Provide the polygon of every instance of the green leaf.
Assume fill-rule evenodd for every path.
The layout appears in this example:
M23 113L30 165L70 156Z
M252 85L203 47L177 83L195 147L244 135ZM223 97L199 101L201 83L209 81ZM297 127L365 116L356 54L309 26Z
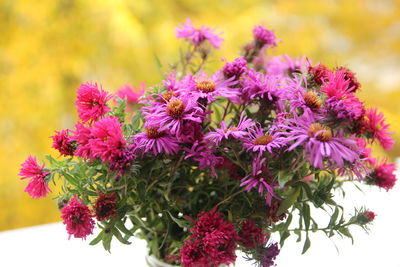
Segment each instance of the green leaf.
M354 244L354 240L348 228L344 227L338 229L339 232L352 240L352 244Z
M117 220L116 224L115 225L120 231L129 236L133 236L132 232L126 228L125 224L120 220Z
M113 227L112 226L111 230L114 235L120 242L124 244L129 245L132 243L128 241L123 238L121 234L118 230L117 228Z
M97 244L103 239L104 235L104 231L101 231L97 236L97 237L92 240L89 244L90 245L95 245Z
M283 247L285 241L290 235L291 234L287 231L284 231L280 233L280 246Z
M336 207L334 212L333 215L332 215L328 225L328 227L332 227L335 223L338 217L339 213L339 209L340 208Z
M168 210L167 212L170 216L173 221L179 226L182 228L190 228L191 224L186 220L179 219L174 217Z
M302 253L303 254L310 248L311 242L309 238L308 233L306 236L306 240L305 240L303 248Z
M111 232L107 233L105 233L103 237L102 243L105 250L109 252L110 252L111 245L111 241L113 236Z
M288 209L296 202L301 190L301 187L297 187L292 194L290 194L287 198L282 201L280 206L279 207L277 213L276 211L276 216L279 216Z
M291 172L287 170L280 170L277 175L278 177L278 182L281 188L282 187L286 184L286 183L292 179L294 174Z
M79 187L79 180L67 172L65 171L63 171L62 174L67 181L72 185L76 187Z
M310 215L310 208L308 204L306 203L304 203L303 206L303 214L302 214L304 222L305 228L308 232L310 225L311 218Z
M45 155L45 157L49 163L51 167L56 168L54 167L59 167L60 165L61 164L50 155Z

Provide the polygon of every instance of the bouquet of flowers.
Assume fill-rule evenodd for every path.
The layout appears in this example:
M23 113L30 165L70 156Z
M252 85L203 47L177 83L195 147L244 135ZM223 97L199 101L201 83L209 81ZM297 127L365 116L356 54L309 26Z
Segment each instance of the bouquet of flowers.
M260 25L253 27L253 40L243 46L242 55L230 62L223 58L224 67L212 74L203 71L213 49L218 49L223 41L216 29L203 26L197 29L188 21L176 29L176 37L184 39L187 49L161 83L145 90L143 84L140 91L127 86L113 96L96 83L88 82L78 87L76 103L79 119L74 129L57 131L53 137L53 146L63 157L56 159L47 155L48 166L40 165L32 155L22 165L20 176L29 181L25 191L35 198L45 197L50 191L48 183L60 181L63 187L57 201L69 237L84 238L93 233L96 222L101 231L89 244L101 243L108 252L113 237L127 245L132 235L147 240L150 255L172 265L195 266L216 266L234 263L236 258L235 251L239 250L260 266L272 266L286 238L291 234L299 235L298 241L304 240L303 254L310 246L309 232L322 231L329 237L336 235L352 238L349 227L355 225L367 229L376 214L364 207L358 207L353 216L347 216L342 206L333 199L334 194L340 194L344 183L360 182L390 190L396 182L394 163L372 157L370 144L377 142L385 149L390 149L394 144L384 117L376 108L366 108L356 95L361 86L353 72L345 67L328 68L322 64L313 64L304 57L294 59L288 56L270 56L267 52L279 43L274 33ZM328 224L320 226L312 212L316 209L324 209L330 218ZM281 239L274 242L270 236L275 231Z

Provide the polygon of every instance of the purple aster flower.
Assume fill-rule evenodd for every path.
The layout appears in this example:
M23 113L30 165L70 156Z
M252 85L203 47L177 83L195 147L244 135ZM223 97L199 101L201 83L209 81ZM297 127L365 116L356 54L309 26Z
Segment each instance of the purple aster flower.
M259 125L255 125L257 126L248 130L249 133L247 137L243 139L243 147L248 151L250 150L254 152L258 152L260 155L266 151L273 154L273 149L278 149L285 145L284 138L280 137L278 133L264 133L263 128Z
M129 147L129 148L122 150L122 151L119 156L115 158L113 162L110 162L109 166L110 170L115 171L116 171L117 175L116 174L116 179L120 178L123 173L127 170L128 170L131 165L132 161L135 159L136 155L134 151L136 149L133 147Z
M154 107L154 110L150 111L143 110L143 113L148 124L149 125L159 125L159 131L169 130L173 135L178 135L181 133L183 125L185 121L192 121L196 122L201 123L204 117L204 113L202 109L198 106L197 102L189 97L181 96L179 97L172 97L168 103L162 103Z
M229 139L229 137L233 137L235 139L241 139L247 136L250 133L246 130L254 126L254 122L250 119L248 119L245 115L244 117L244 112L242 112L238 125L235 127L227 127L224 121L223 120L220 124L220 128L217 128L215 132L211 132L206 135L206 139L213 140L218 146L222 140L225 139Z
M251 100L256 97L265 98L272 102L277 101L284 92L281 87L280 79L274 76L265 75L262 73L251 70L247 72L245 77L242 83L243 85L243 91L248 95Z
M180 28L176 28L176 34L177 38L181 38L185 39L192 44L197 47L204 43L204 41L208 40L214 48L219 49L222 42L223 38L217 36L223 33L216 33L216 28L212 29L210 27L202 26L199 28L195 28L190 19L187 17L186 23L183 23Z
M279 246L278 248L278 243L270 243L265 247L261 248L259 252L261 254L261 258L259 263L259 267L268 267L275 266L275 262L274 262L277 256L279 255L280 251Z
M202 130L202 125L196 122L190 121L185 121L182 128L183 129L177 138L178 138L179 142L184 143L192 143L197 140L202 140L204 136L204 134Z
M345 97L339 100L336 96L334 96L326 100L325 105L325 111L332 121L341 122L346 121L344 122L350 123L356 121L361 118L365 114L365 110L364 105L357 97L352 94L350 94Z
M274 192L273 186L277 184L274 182L269 170L265 165L266 158L260 159L262 158L258 157L253 160L252 167L252 173L242 179L240 186L246 186L246 190L249 191L258 186L258 192L262 195L266 192L266 202L270 207L272 202L272 198L280 199Z
M306 83L306 79L303 77L295 77L295 78L288 80L286 87L287 89L285 98L289 100L290 104L290 112L294 112L298 109L303 110L301 111L307 110L310 112L321 112L321 108L323 103L321 96L316 91L308 90L303 87L303 83Z
M225 97L232 101L237 101L239 93L237 89L231 87L237 84L237 83L232 76L230 79L224 79L218 72L211 77L209 77L203 73L196 77L192 80L188 78L183 85L177 92L183 95L187 95L197 100L200 99L204 99L208 103L212 102L219 96Z
M210 169L211 173L214 177L217 177L216 171L216 167L222 164L225 158L214 155L218 152L215 147L215 144L211 142L206 140L200 141L195 141L190 149L184 148L188 153L184 159L193 158L199 165L199 169L204 170L208 168Z
M308 159L313 166L323 170L324 167L323 161L327 159L330 163L334 163L337 168L342 168L346 162L352 163L359 158L355 140L351 138L345 138L342 130L333 132L331 128L318 122L316 116L309 112L304 112L303 117L296 117L292 119L287 119L283 124L279 126L282 129L288 131L280 133L285 137L287 144L294 142L287 150L290 151L300 146L304 147Z
M169 134L167 131L160 130L158 126L145 126L146 131L135 135L133 137L134 142L139 150L143 150L144 154L150 152L155 155L161 153L172 154L177 153L180 149L177 139Z
M277 56L267 57L264 61L264 69L268 75L277 76L284 78L292 78L294 73L300 73L307 74L308 68L311 64L309 60L305 56L293 58L287 55Z
M238 58L237 58L231 62L226 62L225 66L223 67L222 72L225 78L228 79L234 77L234 80L239 80L240 76L247 70L247 63L245 59L246 58L240 57Z
M257 45L258 45L261 47L265 46L270 47L275 47L278 41L273 31L271 31L260 25L256 25L253 29L253 35Z

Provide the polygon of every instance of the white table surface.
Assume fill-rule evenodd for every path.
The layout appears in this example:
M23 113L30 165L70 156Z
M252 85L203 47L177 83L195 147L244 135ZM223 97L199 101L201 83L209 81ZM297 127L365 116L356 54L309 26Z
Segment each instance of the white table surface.
M353 210L353 206L366 206L377 214L369 235L356 225L350 228L356 243L352 245L350 240L337 237L329 239L322 233L314 233L310 234L311 242L311 247L305 255L301 255L302 243L295 243L296 237L289 237L276 262L278 267L370 267L400 267L400 239L400 181L392 190L387 193L376 188L363 187L366 193L361 193L352 185L346 186L347 197L341 202L349 215ZM131 238L132 245L122 245L116 240L112 241L111 254L103 250L101 243L95 246L88 246L93 237L89 237L86 241L75 239L68 240L68 235L62 222L8 231L0 232L0 266L5 267L21 266L40 267L94 266L99 267L123 266L142 267L146 266L144 258L146 251L145 241ZM252 266L251 262L247 262L239 256L236 266ZM340 253L339 255L333 243L337 245Z

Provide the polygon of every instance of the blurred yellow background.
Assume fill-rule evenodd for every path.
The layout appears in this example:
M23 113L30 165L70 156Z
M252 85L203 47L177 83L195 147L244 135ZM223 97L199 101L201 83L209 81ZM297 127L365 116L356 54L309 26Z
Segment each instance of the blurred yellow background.
M129 1L117 0L90 1L86 0L0 0L0 170L0 231L59 220L59 213L52 195L46 199L33 200L23 191L27 181L20 181L17 174L21 164L29 154L36 155L41 162L46 154L58 155L51 147L51 137L56 129L72 128L77 118L74 103L76 90L81 82L92 81L101 82L105 90L114 91L126 83L138 86L142 80L149 85L161 82L155 58L162 60L164 72L168 70L168 64L176 61L181 43L175 39L175 27L189 17L196 25L218 26L224 32L224 42L220 50L214 54L211 70L222 67L221 56L231 60L239 53L240 47L250 39L253 25L261 23L273 30L282 41L273 53L280 54L286 53L292 56L306 55L315 62L323 62L329 66L346 65L354 71L362 85L361 98L369 106L378 106L386 115L396 133L395 138L400 141L400 42L400 4L398 0L327 0L323 1L307 0L240 0L236 1L222 0L133 0ZM393 158L400 154L400 145L396 146L388 155Z

